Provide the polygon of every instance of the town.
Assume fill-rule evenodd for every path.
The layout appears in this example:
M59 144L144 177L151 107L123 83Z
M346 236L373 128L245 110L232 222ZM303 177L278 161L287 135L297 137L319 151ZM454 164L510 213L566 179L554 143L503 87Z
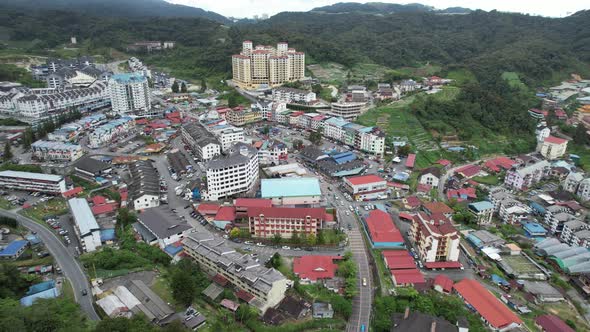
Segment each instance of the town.
M224 59L232 72L221 88L205 81L179 79L162 67L148 64L153 54L176 51L177 41L137 41L127 46L125 60L102 63L89 54L72 57L49 57L26 68L35 84L0 81L0 136L3 147L0 169L0 251L3 278L19 284L18 301L21 307L31 307L53 298L77 302L87 320L104 321L110 319L145 320L145 326L205 331L449 331L590 331L590 164L587 155L590 120L590 79L574 73L559 85L536 88L535 100L539 106L526 111L536 130L524 139L534 141L535 148L525 153L487 153L460 135L437 136L414 119L408 102L425 97L446 98L458 89L457 77L443 74L390 80L375 71L373 82L352 78L337 86L323 67L305 62L317 55L278 39L275 45L260 45L245 39L238 53ZM79 43L72 35L69 46Z

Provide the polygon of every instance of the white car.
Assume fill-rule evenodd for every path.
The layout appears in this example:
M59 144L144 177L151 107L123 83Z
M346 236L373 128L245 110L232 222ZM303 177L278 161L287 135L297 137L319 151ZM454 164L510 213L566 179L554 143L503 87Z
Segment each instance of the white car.
M282 246L282 249L285 250L289 250L292 249L288 246Z
M367 282L366 278L363 278L362 280L362 284L363 286L367 286Z
M350 212L348 211L346 211L346 215L349 216L350 216Z
M255 244L257 245L255 246L261 247L265 247L266 245L260 242Z

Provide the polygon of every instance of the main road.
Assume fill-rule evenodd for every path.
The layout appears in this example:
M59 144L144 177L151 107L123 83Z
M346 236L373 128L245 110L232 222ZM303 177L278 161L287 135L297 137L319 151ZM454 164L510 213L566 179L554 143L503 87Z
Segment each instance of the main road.
M64 273L65 277L69 279L72 286L75 299L82 309L88 316L91 320L101 320L94 308L92 296L90 290L90 286L83 270L79 263L73 255L67 249L62 242L52 231L30 219L13 212L4 210L0 210L0 215L15 219L23 226L32 231L36 232L38 237L42 240L45 246L59 265ZM87 289L89 294L84 297L81 293L81 289Z

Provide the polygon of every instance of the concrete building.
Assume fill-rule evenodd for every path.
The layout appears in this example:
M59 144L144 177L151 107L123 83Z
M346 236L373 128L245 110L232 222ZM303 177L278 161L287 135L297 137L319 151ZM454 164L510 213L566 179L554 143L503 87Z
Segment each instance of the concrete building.
M366 103L352 102L336 102L331 104L331 108L328 110L321 110L319 111L330 116L336 117L340 117L346 120L350 121L354 120L363 113L366 107Z
M585 178L587 179L582 180L579 185L576 194L580 197L582 201L589 201L590 199L590 178Z
M116 74L111 77L109 81L109 93L111 100L112 108L113 112L123 114L131 114L139 116L154 116L155 114L152 109L151 100L151 96L147 77L139 73L126 73L122 74Z
M560 236L561 241L566 243L572 246L584 246L579 244L579 242L586 243L585 238L588 232L582 232L589 230L590 226L581 220L577 219L570 218L569 221L563 223L563 227Z
M419 183L421 184L430 186L432 188L438 188L439 182L441 175L441 169L438 167L429 167L420 172L421 176L420 174Z
M54 161L71 162L80 158L84 153L80 145L76 144L56 142L50 141L40 140L31 144L32 156L39 161Z
M86 252L92 252L102 245L100 235L100 228L86 199L82 198L73 198L68 201L68 206L72 215L72 218L75 224L75 230L78 237L83 248Z
M125 116L108 122L95 128L93 131L88 134L88 144L90 148L98 148L102 146L110 144L112 140L116 138L124 133L128 133L130 129L135 126L135 122L132 117Z
M458 262L459 258L459 246L460 240L459 233L446 216L437 213L430 215L420 212L413 219L412 227L410 233L410 237L417 247L421 259L426 263L433 263L437 262L454 263Z
M584 179L584 174L580 172L570 172L562 183L563 189L568 192L572 193L576 193L580 184Z
M348 177L343 178L343 183L346 190L356 201L363 201L384 198L382 197L387 197L387 181L376 175L366 175L362 176Z
M262 146L258 147L259 165L279 165L282 161L286 161L288 158L288 150L287 145L281 142L274 140L269 140L262 142Z
M180 241L188 234L191 227L186 223L181 221L176 214L166 207L159 206L159 207L150 208L146 209L137 215L138 225L134 225L145 242L151 245L157 244L162 250L168 245L176 243Z
M129 172L131 181L129 185L129 197L134 209L137 210L149 209L160 205L160 194L159 175L157 169L147 160L141 160L129 165Z
M75 175L90 181L95 182L97 177L105 177L111 173L112 169L112 165L95 159L88 156L78 161L74 164L74 171Z
M258 182L259 176L259 168L258 155L256 149L244 143L236 143L229 151L227 156L221 156L213 159L208 162L206 167L207 189L203 193L203 197L207 200L214 201L240 194L245 194L253 191Z
M263 120L262 115L258 108L247 108L237 107L226 112L226 121L230 124L234 126L243 126L249 124L255 123Z
M509 170L505 177L504 184L509 187L520 190L526 190L547 176L550 170L550 164L547 160L543 160L533 164L522 168Z
M272 99L275 101L287 103L297 103L308 104L317 99L316 93L305 90L284 87L280 87L272 90Z
M16 190L40 192L57 195L66 191L66 184L63 176L30 172L12 171L0 171L0 188Z
M566 152L568 140L564 139L553 136L547 136L541 144L539 144L538 149L540 152L546 159L551 160L559 158L563 156Z
M557 235L561 234L564 228L565 223L579 219L577 217L567 212L558 212L556 213L547 213L544 220L545 224L550 225L550 232Z
M304 78L305 66L305 54L288 47L288 43L279 43L276 48L270 46L258 45L254 48L251 41L244 41L242 47L242 51L238 54L232 56L232 64L233 82L243 88L254 88L270 86L278 86L284 83L297 80Z
M321 190L318 178L312 177L291 178L287 177L286 178L270 179L262 179L261 184L261 198L271 199L274 206L287 205L301 205L314 206L319 205L322 198Z
M214 136L203 127L195 122L182 125L181 132L182 140L199 160L206 161L213 159L221 154L221 145Z
M473 214L478 225L482 226L491 224L494 210L494 207L492 203L488 201L482 201L478 202L470 203L468 206L469 211Z
M253 237L271 239L277 234L284 238L290 239L295 232L302 237L313 235L317 235L317 231L321 229L326 218L326 211L322 208L277 207L272 207L268 208L262 207L254 207L248 209L248 216L250 232Z
M221 276L238 289L238 297L245 299L262 312L277 305L281 302L290 283L287 278L273 268L266 268L262 263L258 262L248 254L240 254L233 249L224 245L222 241L216 240L213 236L202 233L192 233L182 240L185 253L197 262L201 268L212 274L217 274Z

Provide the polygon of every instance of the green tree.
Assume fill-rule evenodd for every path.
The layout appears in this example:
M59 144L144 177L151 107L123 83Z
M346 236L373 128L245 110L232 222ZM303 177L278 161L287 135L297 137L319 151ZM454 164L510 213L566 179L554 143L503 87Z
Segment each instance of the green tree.
M317 95L318 99L321 93L323 88L322 88L321 84L315 84L313 85L312 86L312 92L313 92Z
M295 231L292 234L290 241L291 243L295 245L299 245L301 243L301 239L299 233Z
M275 245L279 245L281 243L282 239L281 235L279 233L275 233L272 238L272 243Z
M191 305L194 298L197 294L195 285L191 277L186 271L176 270L172 275L170 285L174 299L178 303L186 306Z
M248 305L241 305L236 311L236 312L235 316L238 321L242 322L246 322L250 320L255 319L258 315L255 309L252 307Z
M229 236L230 238L234 239L239 237L241 233L239 228L237 227L235 227L231 229Z
M315 246L317 242L317 236L311 233L306 237L306 244L310 246Z
M579 123L574 134L573 139L574 143L584 146L585 145L590 144L590 137L587 133L587 130L584 125L580 124Z
M206 91L207 87L206 80L203 78L201 78L200 85L200 90L198 90L202 93L204 93Z
M316 241L318 245L322 245L325 244L325 238L324 234L322 230L318 230L318 235L317 233Z
M7 141L5 142L3 158L4 161L8 161L12 159L13 155L11 150L11 146L9 141Z
M173 83L171 88L173 93L178 93L179 91L179 85L177 80L175 80L174 83Z
M309 136L309 139L312 144L317 145L321 144L322 140L322 133L321 129L322 129L321 127L316 130L312 132Z
M282 259L281 255L277 252L271 257L265 266L268 268L272 268L270 267L277 269L282 265Z
M27 128L24 133L23 138L23 147L26 149L30 148L31 145L34 141L34 135L33 131L31 127L27 127Z
M397 148L397 151L398 155L402 156L406 156L411 153L411 148L409 144L405 144L404 146L401 146Z
M184 82L182 82L180 90L182 93L186 93L188 91L187 88L186 83Z

